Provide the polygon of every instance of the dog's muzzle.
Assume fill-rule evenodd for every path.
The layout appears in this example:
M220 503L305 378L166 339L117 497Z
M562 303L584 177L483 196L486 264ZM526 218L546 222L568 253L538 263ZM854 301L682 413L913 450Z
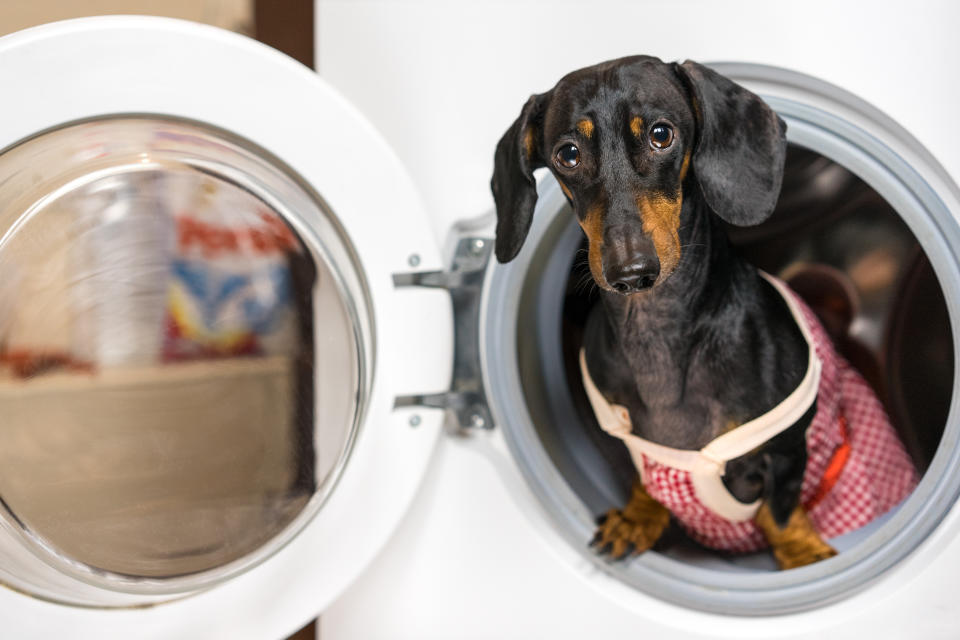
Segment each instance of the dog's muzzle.
M618 265L605 270L605 276L611 287L619 293L626 295L648 289L653 286L659 276L660 268L659 260L654 256L641 256L635 261L622 265Z

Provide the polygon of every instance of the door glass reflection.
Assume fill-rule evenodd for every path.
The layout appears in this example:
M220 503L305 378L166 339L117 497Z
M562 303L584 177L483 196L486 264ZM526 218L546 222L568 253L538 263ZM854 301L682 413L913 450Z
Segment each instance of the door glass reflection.
M331 472L343 449L355 394L349 349L350 321L328 273L278 211L237 183L161 154L141 164L121 162L37 196L0 242L0 496L14 519L56 553L99 571L150 578L186 575L224 565L256 550L291 523ZM322 323L332 365L315 372L315 323ZM335 413L329 433L315 432L315 421ZM318 382L328 405L316 416ZM339 371L341 382L331 381L331 370Z

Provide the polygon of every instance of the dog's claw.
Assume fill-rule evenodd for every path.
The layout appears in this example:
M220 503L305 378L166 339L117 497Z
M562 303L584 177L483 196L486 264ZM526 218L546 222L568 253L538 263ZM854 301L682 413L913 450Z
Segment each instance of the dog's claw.
M661 507L663 513L649 514L656 517L636 521L624 515L622 510L612 509L597 519L598 527L589 546L595 548L599 555L608 555L614 560L622 560L647 550L656 542L669 520L669 513Z

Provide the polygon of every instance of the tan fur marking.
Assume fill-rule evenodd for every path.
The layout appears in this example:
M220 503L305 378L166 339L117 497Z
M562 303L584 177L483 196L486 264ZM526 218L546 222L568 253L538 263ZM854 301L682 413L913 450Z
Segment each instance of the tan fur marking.
M826 543L814 529L804 509L798 505L791 514L786 526L781 529L776 523L766 502L758 510L754 520L769 542L776 560L782 570L804 566L836 555L836 551Z
M634 116L630 121L629 125L632 133L635 137L640 137L643 132L643 119L638 116Z
M638 554L651 548L660 537L668 525L670 517L669 511L662 505L657 502L646 492L638 479L634 484L630 499L623 509L612 509L607 512L602 523L598 527L592 545L602 552L608 551L613 558L621 558L631 554Z
M534 151L534 133L532 129L528 127L523 135L523 143L527 158L529 160L533 157Z
M679 227L682 204L682 194L678 193L677 198L672 200L664 196L652 196L642 195L637 197L636 202L641 218L644 232L650 236L660 262L660 279L667 277L675 268L679 262L681 251L679 236Z
M578 131L584 136L588 139L592 138L594 130L594 125L592 121L588 119L581 119L576 125Z
M601 283L606 282L602 272L603 227L605 211L602 205L594 204L588 208L584 221L578 221L589 240L588 261L592 275L596 282Z
M558 181L558 185L559 184L561 189L566 196L569 200L573 200L573 196L571 192L568 187L561 182Z
M686 176L688 171L691 157L691 153L689 150L685 153L678 181L682 183Z

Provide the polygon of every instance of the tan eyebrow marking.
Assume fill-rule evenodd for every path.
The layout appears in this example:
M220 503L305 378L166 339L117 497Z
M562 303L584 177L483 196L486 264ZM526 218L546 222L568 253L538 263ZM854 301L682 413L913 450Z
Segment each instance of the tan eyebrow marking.
M634 116L630 121L629 125L631 131L635 137L640 137L642 133L643 129L643 119L638 116Z
M576 127L579 132L587 138L589 139L592 137L594 130L594 125L592 121L588 119L582 119L577 122Z

